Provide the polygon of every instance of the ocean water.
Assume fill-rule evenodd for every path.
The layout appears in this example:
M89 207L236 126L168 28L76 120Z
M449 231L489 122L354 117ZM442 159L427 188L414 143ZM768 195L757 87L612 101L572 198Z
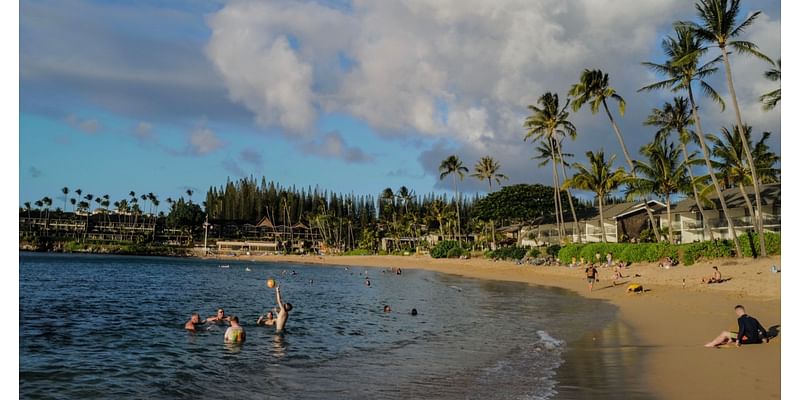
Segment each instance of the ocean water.
M516 283L477 280L417 270L404 270L401 276L376 268L298 265L239 261L220 269L220 261L164 258L20 253L20 335L19 386L21 398L83 399L87 398L388 399L495 399L616 398L647 398L646 392L636 385L640 350L597 347L587 337L600 334L615 336L620 327L607 328L615 309L606 303L585 299L567 291ZM223 345L224 326L204 326L195 334L182 329L193 311L209 317L220 307L239 317L248 337L241 346ZM254 325L259 315L276 306L274 292L266 287L268 277L279 281L284 299L293 304L285 335L276 335L273 328ZM390 314L381 310L386 303L394 309ZM413 307L420 312L416 317L409 314ZM372 286L364 285L368 275Z

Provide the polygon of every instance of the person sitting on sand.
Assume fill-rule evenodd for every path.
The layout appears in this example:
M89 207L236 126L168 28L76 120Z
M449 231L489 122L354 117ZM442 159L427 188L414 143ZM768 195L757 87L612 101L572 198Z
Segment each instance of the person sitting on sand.
M717 266L712 266L713 270L714 270L713 274L709 277L704 277L701 279L701 283L705 284L720 283L722 282L722 276Z
M273 326L275 322L274 315L272 311L271 311L266 314L266 316L260 316L257 321L257 325L262 326Z
M617 280L625 278L624 277L622 273L622 266L621 268L622 263L618 263L618 264L614 266L614 277L612 282L615 287L617 283Z
M278 305L279 309L277 318L275 324L277 333L280 333L284 331L286 323L289 317L289 313L293 308L292 303L282 303L281 297L280 286L276 286L276 298Z
M206 322L205 320L201 321L199 313L193 313L190 318L190 320L185 323L185 329L191 331L196 331L197 326Z
M219 323L224 321L228 322L230 321L230 317L225 315L224 309L221 308L217 310L217 314L213 316L211 316L206 319L206 322L213 323Z
M246 336L243 326L239 325L239 320L237 316L233 316L229 318L231 326L227 328L227 329L224 335L224 343L232 343L236 344L245 342Z
M598 272L594 264L589 265L585 270L590 292L593 290L593 286L596 281L600 281L597 278Z
M738 332L732 332L724 331L716 338L704 346L707 347L715 347L733 342L738 347L744 344L755 344L762 343L762 338L768 342L769 338L766 329L760 324L758 320L746 314L745 309L742 305L735 305L735 312L738 317Z
M668 269L677 264L671 257L666 257L661 261L659 263L659 267L661 268Z

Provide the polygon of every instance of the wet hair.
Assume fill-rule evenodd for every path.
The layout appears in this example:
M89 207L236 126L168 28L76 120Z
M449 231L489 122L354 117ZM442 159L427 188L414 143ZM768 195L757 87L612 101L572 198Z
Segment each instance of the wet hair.
M416 316L418 313L416 308L413 308L411 311L411 315L414 316Z
M200 317L199 313L195 312L191 314L192 317L196 317L194 316Z
M274 315L272 311L269 311L267 314L268 317L274 317Z
M387 312L391 310L390 306L388 305L384 305L383 310L385 312Z
M220 308L217 310L217 313L221 313L220 312L224 313L224 309Z
M287 302L287 303L284 304L284 308L286 312L288 312L292 310L293 308L292 304Z
M719 268L715 267L710 267L716 269L718 272L719 270Z
M741 309L743 311L745 310L744 306L740 305L736 305L734 309L736 310Z
M234 322L238 323L239 321L238 317L237 316L233 316L229 319L233 322Z

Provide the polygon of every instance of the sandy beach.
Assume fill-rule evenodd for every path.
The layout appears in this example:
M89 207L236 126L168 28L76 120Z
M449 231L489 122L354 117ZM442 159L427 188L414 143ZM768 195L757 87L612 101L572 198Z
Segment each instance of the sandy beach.
M629 327L634 333L617 344L622 347L637 346L647 349L641 378L656 397L665 399L752 398L771 399L780 397L780 335L767 344L707 350L703 345L724 330L732 330L737 326L733 306L741 304L768 329L781 329L780 273L771 273L772 264L780 266L780 257L751 260L722 259L664 270L653 264L637 264L624 271L626 278L613 287L611 280L613 273L610 268L600 268L600 282L589 293L582 268L532 266L481 259L434 259L424 256L243 256L236 259L262 261L357 266L415 268L482 279L523 282L569 289L585 297L607 301L619 308L619 322ZM700 283L701 278L711 274L711 266L718 266L724 278L731 278L722 284L704 285ZM625 287L632 282L642 284L647 291L643 294L626 294ZM594 342L602 347L605 332L592 332Z

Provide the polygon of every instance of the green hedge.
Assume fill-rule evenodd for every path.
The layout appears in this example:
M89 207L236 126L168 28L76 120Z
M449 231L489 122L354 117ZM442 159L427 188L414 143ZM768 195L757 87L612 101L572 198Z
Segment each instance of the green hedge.
M432 258L444 258L449 257L456 258L467 252L463 249L462 249L457 241L442 241L438 243L431 249L430 254Z
M526 248L514 246L510 246L508 247L504 247L491 251L486 254L487 257L495 259L512 260L518 260L524 258L528 252Z
M610 252L614 255L614 259L626 262L655 262L666 257L670 257L681 260L684 265L692 265L700 258L709 259L735 256L735 246L731 240L716 240L703 242L674 245L663 243L606 243L572 244L562 247L558 253L559 259L564 263L570 262L573 256L577 259L583 257L587 261L593 261L596 253L601 253L601 261L605 263L605 255ZM752 257L754 248L757 255L759 250L758 237L754 235L741 235L739 239L744 257ZM780 255L780 234L766 232L765 237L767 252L771 255Z
M368 249L355 249L344 252L343 255L350 256L363 256L370 255L373 253Z

